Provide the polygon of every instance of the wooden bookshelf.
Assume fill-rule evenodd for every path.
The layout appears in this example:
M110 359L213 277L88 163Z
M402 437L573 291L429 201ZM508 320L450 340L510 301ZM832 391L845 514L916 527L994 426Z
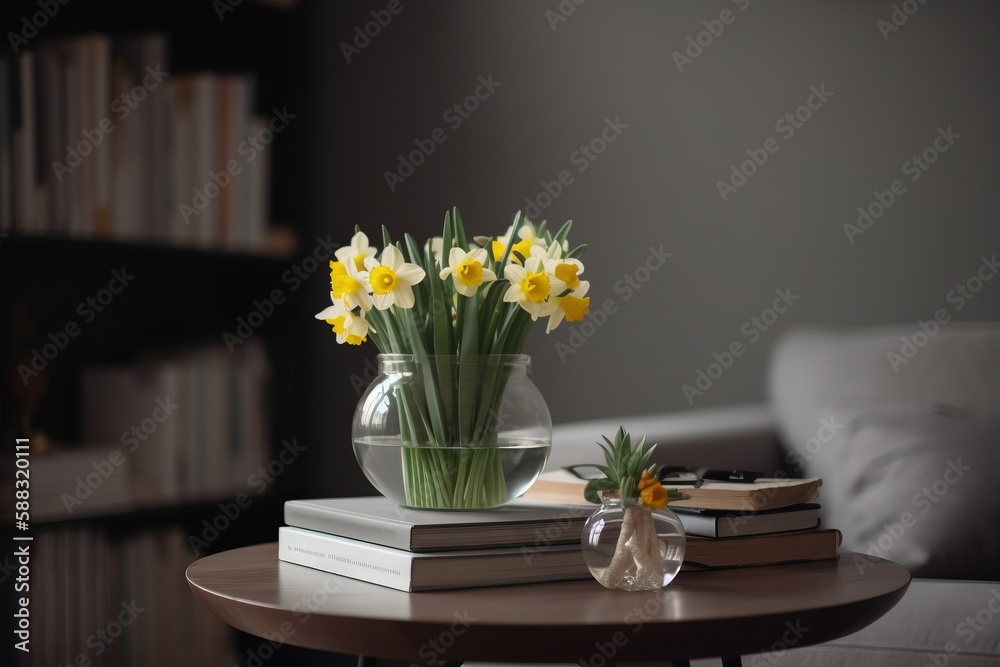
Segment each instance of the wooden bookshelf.
M119 224L133 232L126 237L95 226L72 228L60 222L29 226L10 213L0 235L0 339L7 380L0 389L0 428L5 438L30 437L35 457L46 442L54 449L77 450L84 444L116 445L86 442L83 382L96 366L129 367L177 357L210 347L226 350L225 333L232 332L277 290L287 297L291 291L286 274L302 260L295 237L300 213L297 194L297 129L291 127L265 146L271 163L266 180L243 190L240 216L231 212L230 221L252 213L261 225L258 237L227 243L190 239L162 225L150 234L142 206ZM96 511L54 516L31 524L39 557L33 561L32 612L38 616L32 644L40 648L29 664L75 664L81 654L93 664L240 664L246 638L209 615L187 591L182 569L193 560L208 553L273 539L284 499L294 494L294 474L273 478L263 489L246 485L246 471L236 471L228 487ZM211 2L184 0L177 2L121 2L54 3L58 10L23 48L33 53L95 33L116 40L157 34L167 46L171 78L210 72L220 77L253 76L249 110L266 118L273 108L295 108L300 83L296 37L300 13L296 2L241 2L220 18ZM278 457L283 439L294 436L293 413L298 394L292 367L297 312L283 302L252 328L246 340L261 344L267 363L266 393L259 400L264 431L259 461L244 460L247 471ZM134 599L147 611L99 654L87 638L116 618L122 603ZM203 449L216 467L233 466L233 449L205 438L189 449L188 465L197 465ZM2 517L9 526L13 514L12 457L4 457L0 485ZM6 26L18 26L39 11L39 3L17 1L0 8ZM16 78L8 79L3 104L19 94ZM32 493L61 493L35 478ZM41 370L31 366L33 352L47 349ZM38 173L48 170L52 156L36 156ZM19 107L7 115L13 127L23 122ZM146 153L139 156L144 167L163 157ZM19 59L9 51L2 57L11 71ZM122 430L136 422L135 415L121 415ZM277 666L294 657L290 651L268 664ZM250 200L258 187L265 187L267 196ZM19 365L36 371L24 380ZM227 343L239 355L242 343ZM78 473L84 478L93 467L84 466Z

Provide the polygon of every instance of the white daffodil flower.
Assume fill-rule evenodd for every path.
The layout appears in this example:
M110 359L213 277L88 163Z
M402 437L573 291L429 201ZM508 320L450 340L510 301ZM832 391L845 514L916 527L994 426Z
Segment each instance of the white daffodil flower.
M368 257L372 257L376 255L377 249L368 245L369 241L367 235L359 231L352 238L349 246L340 248L335 251L335 255L338 261L345 264L353 264L356 271L361 272L365 270L364 260Z
M510 286L502 299L506 302L516 302L536 320L540 317L549 316L556 305L555 300L548 300L551 294L565 291L565 285L545 271L542 259L539 255L533 254L528 258L523 266L515 264L508 264L504 271L504 278L509 281Z
M546 329L547 334L556 328L564 319L569 322L582 321L584 317L589 311L590 297L585 296L591 284L587 281L579 281L579 288L564 296L550 298L558 305L550 314Z
M544 262L547 272L562 281L568 289L577 290L581 283L579 276L584 270L584 265L579 260L567 258L565 259L546 259Z
M331 292L332 305L315 315L316 319L324 320L333 327L339 344L347 343L353 345L359 345L365 341L369 332L374 330L361 314L355 314L334 297Z
M415 302L412 286L422 281L426 274L422 268L415 264L405 262L402 253L394 246L388 246L383 250L380 261L368 256L364 261L368 273L359 275L365 276L372 293L372 301L377 309L384 310L395 304L401 308L412 308Z
M442 262L443 246L443 237L439 236L435 236L430 238L430 248L434 261L440 264Z
M345 263L330 261L331 286L334 299L342 302L349 311L358 306L366 312L372 308L372 299L368 291L366 273L357 271L353 261Z
M509 256L510 260L519 264L533 252L536 247L547 250L547 245L545 239L536 235L533 225L529 224L522 224L518 231L518 236L521 240L514 243ZM505 233L492 242L491 248L494 258L498 260L502 258L514 232L514 226L510 225Z
M456 291L463 296L470 297L475 295L481 284L495 281L497 277L493 271L483 267L488 258L486 250L481 248L475 248L467 252L457 247L451 249L449 256L449 265L440 272L440 277L443 281L450 275L453 279Z

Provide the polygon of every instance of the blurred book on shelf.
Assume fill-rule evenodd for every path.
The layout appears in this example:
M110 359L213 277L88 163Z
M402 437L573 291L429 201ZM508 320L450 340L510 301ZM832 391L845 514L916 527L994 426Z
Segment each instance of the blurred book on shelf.
M89 442L115 442L135 460L137 502L161 500L172 501L211 498L245 488L248 476L267 460L269 362L261 342L249 341L233 354L223 344L122 366L84 368L81 381L82 437Z
M90 34L41 41L34 48L0 60L0 200L0 230L27 234L164 244L271 255L287 253L288 230L270 226L271 143L289 122L278 109L257 113L257 77L251 73L171 72L169 39L162 33L121 36Z
M84 367L80 381L81 409L80 439L83 444L54 446L32 458L32 519L47 522L120 513L140 508L219 499L246 490L252 475L269 461L269 390L270 366L263 345L251 339L232 355L224 345L206 347L147 359L127 365Z
M31 592L33 604L45 612L32 617L38 624L37 632L47 640L31 647L36 665L172 665L176 664L229 665L238 663L238 655L228 626L190 594L183 572L196 558L187 545L185 532L179 527L162 530L143 530L121 537L88 525L80 524L47 529L38 536L43 548L33 552Z

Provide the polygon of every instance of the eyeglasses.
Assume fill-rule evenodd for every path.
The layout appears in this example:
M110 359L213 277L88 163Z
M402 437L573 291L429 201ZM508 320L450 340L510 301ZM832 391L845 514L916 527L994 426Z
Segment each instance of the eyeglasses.
M659 480L666 486L691 486L696 488L702 485L703 479L696 470L685 467L666 467L660 470ZM595 464L580 464L563 467L579 479L590 480L603 478L605 476Z
M759 478L768 476L765 473L745 470L734 470L695 468L679 466L661 468L659 479L664 486L689 486L695 488L701 487L705 480L741 483L753 483ZM581 464L563 467L579 479L588 480L601 478L605 476L595 464Z

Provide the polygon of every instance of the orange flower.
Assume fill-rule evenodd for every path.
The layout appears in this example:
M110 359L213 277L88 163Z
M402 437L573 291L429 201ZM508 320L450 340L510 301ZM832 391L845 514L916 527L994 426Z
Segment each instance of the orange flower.
M641 477L637 485L637 490L641 492L645 489L655 484L660 485L658 479L652 476L650 470L643 470Z
M652 479L650 484L648 484L644 487L641 487L640 494L643 506L652 509L658 509L662 508L667 504L668 498L667 490L656 479Z

